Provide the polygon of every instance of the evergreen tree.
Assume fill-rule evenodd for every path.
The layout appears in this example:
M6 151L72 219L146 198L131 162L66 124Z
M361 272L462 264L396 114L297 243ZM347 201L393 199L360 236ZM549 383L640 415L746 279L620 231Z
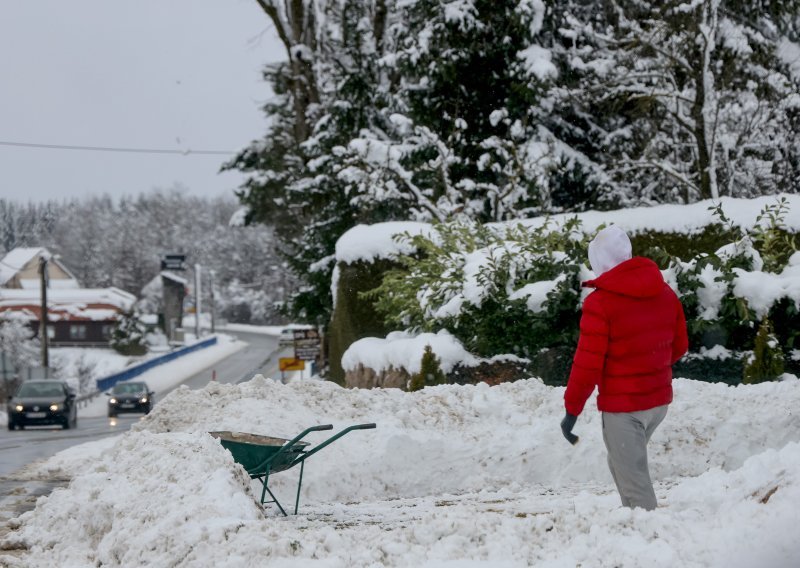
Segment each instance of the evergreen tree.
M756 337L753 354L745 365L743 383L748 384L754 384L774 380L784 373L784 363L782 351L773 330L772 324L769 318L765 316L761 323Z
M144 338L145 334L145 329L137 314L133 312L129 312L122 315L118 320L112 332L111 338L109 343L112 348L123 355L144 355L147 351L147 346Z
M576 134L591 143L586 152L608 172L611 192L618 203L691 201L723 195L752 196L795 188L799 154L796 140L798 83L779 53L800 5L797 1L749 3L715 0L693 2L643 3L632 0L611 0L592 6L564 2L558 52L560 64L570 78L561 94Z
M441 369L440 362L438 358L433 351L431 345L426 345L421 361L420 371L412 375L409 382L408 391L416 391L428 386L445 385L447 381L446 377Z

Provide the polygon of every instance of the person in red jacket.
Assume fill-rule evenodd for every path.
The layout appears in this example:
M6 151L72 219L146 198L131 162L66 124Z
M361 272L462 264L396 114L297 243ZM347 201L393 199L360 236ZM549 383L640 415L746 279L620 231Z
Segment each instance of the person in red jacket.
M584 300L578 343L564 398L566 415L561 424L564 436L573 444L579 439L571 432L594 388L598 387L597 407L602 413L603 437L608 453L608 464L624 507L655 509L656 499L649 473L646 444L665 416L672 399L672 366L688 349L685 317L680 300L665 281L657 265L650 259L631 256L631 241L623 230L612 225L598 232L589 245L589 259L596 278L582 284L595 289Z

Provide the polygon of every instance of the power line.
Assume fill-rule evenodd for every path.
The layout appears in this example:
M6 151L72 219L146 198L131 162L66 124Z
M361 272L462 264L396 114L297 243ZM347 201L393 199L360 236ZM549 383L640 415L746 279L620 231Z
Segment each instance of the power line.
M217 150L196 150L188 149L184 150L170 149L137 148L117 147L93 146L50 144L31 143L7 141L0 141L0 146L9 146L30 148L87 151L112 152L125 153L154 154L191 155L191 154L204 155L232 155L236 152Z

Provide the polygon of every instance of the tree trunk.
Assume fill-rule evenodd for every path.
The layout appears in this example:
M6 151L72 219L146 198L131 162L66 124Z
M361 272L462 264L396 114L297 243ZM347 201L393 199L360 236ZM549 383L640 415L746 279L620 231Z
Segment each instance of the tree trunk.
M316 29L313 6L306 12L304 0L292 0L284 2L277 0L255 0L271 20L286 50L290 66L290 84L294 116L294 139L299 144L306 140L310 133L309 110L312 105L319 103L319 91L314 70L314 57L317 48Z
M695 78L695 97L691 112L694 123L694 135L697 145L697 168L700 178L700 199L718 199L719 195L716 174L715 148L716 114L717 101L714 96L714 78L711 57L715 47L718 18L719 0L708 0L702 7L702 14L698 35L702 40L700 47L698 72Z

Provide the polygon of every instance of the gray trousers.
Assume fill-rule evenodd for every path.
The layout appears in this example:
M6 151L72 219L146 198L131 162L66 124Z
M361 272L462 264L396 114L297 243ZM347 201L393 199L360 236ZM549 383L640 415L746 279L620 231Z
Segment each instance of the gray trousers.
M646 510L656 509L656 499L649 472L647 450L647 445L653 433L666 416L668 404L647 410L627 413L602 412L603 437L608 453L608 465L624 506L629 508L640 507Z

